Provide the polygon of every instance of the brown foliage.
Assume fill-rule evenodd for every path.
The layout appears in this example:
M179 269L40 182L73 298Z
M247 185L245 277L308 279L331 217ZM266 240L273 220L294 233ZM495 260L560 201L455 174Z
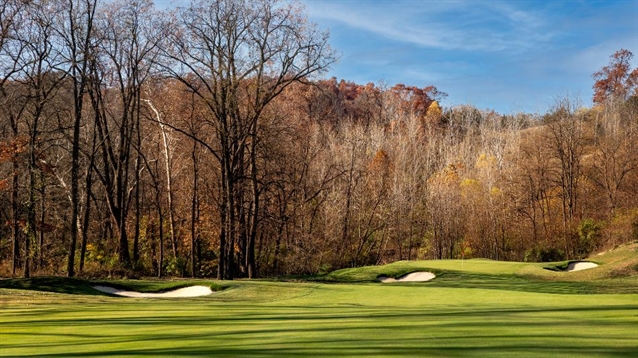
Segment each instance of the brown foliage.
M603 67L600 71L595 72L592 76L595 81L593 86L594 92L593 99L594 103L603 103L609 98L614 96L625 100L628 96L638 95L638 68L631 70L631 60L633 57L633 53L625 49L621 49L616 52L610 57L610 61L608 65Z

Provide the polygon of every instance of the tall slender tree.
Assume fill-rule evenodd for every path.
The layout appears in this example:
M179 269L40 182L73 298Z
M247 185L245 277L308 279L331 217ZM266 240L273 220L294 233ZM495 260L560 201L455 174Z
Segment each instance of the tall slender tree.
M152 64L157 53L158 46L166 29L161 23L162 18L156 14L150 1L115 1L107 4L100 13L99 22L99 32L103 37L99 47L101 62L98 67L102 72L95 75L103 78L107 90L98 103L103 114L99 117L98 136L102 153L102 168L97 174L105 189L106 200L113 220L118 229L118 256L120 264L127 267L131 264L127 223L133 189L139 184L138 174L143 160L139 157L141 146L138 130L143 106L141 99L143 84L151 74Z
M97 4L97 0L63 0L58 2L56 11L58 17L56 23L58 36L60 40L61 54L65 62L60 66L71 79L72 89L73 113L72 132L70 136L71 146L71 168L70 189L71 207L67 269L67 275L71 277L75 275L75 257L78 235L81 229L80 214L80 177L81 173L80 150L80 136L83 120L83 114L87 84L89 80L89 63L95 54L96 38L94 31L94 22Z

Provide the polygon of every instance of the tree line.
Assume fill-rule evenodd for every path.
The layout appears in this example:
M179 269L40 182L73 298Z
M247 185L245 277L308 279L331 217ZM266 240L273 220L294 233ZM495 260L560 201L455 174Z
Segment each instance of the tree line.
M603 248L638 239L638 102L635 91L638 74L628 66L632 54L623 49L612 56L609 66L594 74L595 107L583 109L575 99L560 99L548 113L503 115L467 105L441 109L438 103L447 95L432 86L359 84L320 77L338 57L328 44L328 35L307 20L300 4L270 0L201 0L171 11L158 11L150 1L44 0L0 0L0 274L13 276L37 274L216 277L220 279L327 272L338 268L378 264L399 260L481 257L502 260L544 261L577 258Z

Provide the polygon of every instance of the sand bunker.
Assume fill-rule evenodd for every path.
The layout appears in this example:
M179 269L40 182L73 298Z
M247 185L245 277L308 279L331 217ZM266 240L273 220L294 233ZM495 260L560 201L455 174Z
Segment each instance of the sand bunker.
M433 273L427 272L414 272L403 276L397 279L385 276L378 276L378 280L384 283L401 282L423 282L431 280L436 277Z
M144 293L132 291L126 291L112 287L102 286L93 286L94 289L102 292L125 297L144 298L181 298L205 296L213 293L209 286L194 286L182 288L171 291L160 293Z
M568 264L567 272L579 271L594 268L598 266L598 264L591 262L572 262Z

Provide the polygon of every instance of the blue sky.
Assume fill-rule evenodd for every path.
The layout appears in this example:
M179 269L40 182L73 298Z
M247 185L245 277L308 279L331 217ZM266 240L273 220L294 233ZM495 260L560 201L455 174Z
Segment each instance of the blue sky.
M502 1L460 0L444 1L422 0L304 0L310 20L331 31L331 46L341 54L340 60L327 75L360 83L384 81L388 85L400 83L422 87L432 84L449 95L442 105L471 104L482 109L494 109L502 113L519 112L544 112L560 97L569 96L580 100L584 106L591 106L593 73L609 62L609 56L621 48L628 49L638 56L638 0L604 1Z
M612 0L596 1L574 0L510 0L299 0L305 5L309 19L320 27L330 31L330 43L340 54L340 61L325 75L363 84L370 82L391 85L398 83L422 87L433 85L450 95L441 103L445 106L470 104L482 109L493 109L503 113L520 112L545 112L559 98L567 96L580 100L583 106L591 106L593 73L609 62L609 56L621 48L626 48L638 56L638 0ZM171 3L183 4L188 1L156 0L160 9ZM634 58L632 67L638 67L638 59Z

